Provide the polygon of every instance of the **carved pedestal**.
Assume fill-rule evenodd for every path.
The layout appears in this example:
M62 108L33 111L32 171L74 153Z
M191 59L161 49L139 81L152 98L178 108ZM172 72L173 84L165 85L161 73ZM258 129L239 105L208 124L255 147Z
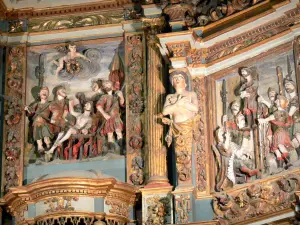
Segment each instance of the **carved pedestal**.
M173 205L172 201L173 197L171 193L173 186L168 186L170 187L154 187L145 189L141 189L142 195L142 200L143 204L142 208L143 214L143 224L148 225L156 224L158 225L169 224L173 224Z

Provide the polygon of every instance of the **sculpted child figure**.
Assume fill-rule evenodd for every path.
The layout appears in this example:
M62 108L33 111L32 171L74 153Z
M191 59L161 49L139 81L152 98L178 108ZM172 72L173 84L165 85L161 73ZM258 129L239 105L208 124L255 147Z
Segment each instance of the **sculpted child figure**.
M64 63L68 63L66 62L73 60L78 57L79 58L81 58L89 62L92 62L87 57L82 54L78 52L77 51L75 43L70 43L68 46L69 51L65 56L60 58L59 61L59 62L54 61L54 63L59 67L56 70L56 76L58 76L60 71L63 69L64 65Z

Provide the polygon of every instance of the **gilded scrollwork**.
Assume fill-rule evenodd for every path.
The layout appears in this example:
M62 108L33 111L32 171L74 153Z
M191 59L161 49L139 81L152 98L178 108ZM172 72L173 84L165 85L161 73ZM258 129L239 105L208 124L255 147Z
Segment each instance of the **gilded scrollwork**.
M113 13L109 12L110 13L105 13L93 15L81 16L74 16L66 18L61 18L42 21L36 20L29 21L29 31L32 32L46 31L64 29L92 26L110 24L114 24L119 23L124 20L123 19L123 13L121 12L117 12Z
M205 102L205 87L204 78L196 78L194 79L193 80L193 89L196 93L197 94L198 102L200 102L198 109L200 117L200 120L196 128L195 127L193 138L195 143L196 149L195 148L196 162L196 175L197 189L200 191L205 191L207 182L206 183L207 178L206 167L206 143L205 144L206 139L204 138L205 132L205 104L200 104Z
M144 116L145 112L144 111L145 106L144 95L144 72L143 62L144 58L143 51L143 46L144 36L140 34L135 34L137 35L127 36L127 43L126 48L128 52L126 60L128 65L127 88L128 97L126 101L130 102L126 105L126 110L128 117L127 121L129 121L126 132L128 136L127 153L128 157L130 154L130 159L128 159L127 167L129 172L128 173L128 178L131 183L135 185L142 185L144 182L144 170L143 147Z
M260 183L249 186L247 189L230 194L223 193L216 196L213 202L213 208L217 219L219 220L224 224L231 224L240 221L244 221L248 219L276 212L290 207L296 201L295 196L295 192L299 190L299 174L291 174L278 179L269 183Z
M168 15L171 21L184 21L187 27L194 26L204 26L212 22L214 22L250 7L256 4L261 1L239 0L226 1L220 0L216 0L208 2L198 1L200 0L194 1L181 1L163 0L162 5L164 13Z
M117 200L114 200L110 199L105 201L106 205L109 205L111 208L109 210L110 213L115 214L126 217L127 218L129 214L129 209L128 205L123 202L121 202Z
M22 162L22 158L23 144L22 142L23 138L23 134L20 134L20 130L22 130L23 114L22 107L24 103L24 98L22 94L24 90L23 74L25 73L24 68L25 61L24 60L25 48L21 46L16 46L8 48L8 64L6 84L7 85L4 97L6 101L5 114L4 118L6 122L4 131L5 135L4 150L5 148L4 155L5 160L4 163L4 183L5 193L11 187L17 186L21 183L22 175L20 175L23 168L21 168Z
M157 224L158 225L162 225L166 223L166 216L170 215L169 214L170 208L170 199L167 197L162 197L158 195L155 195L155 196L147 198L146 202L147 204L147 219L145 223L147 225Z
M74 211L75 209L72 205L72 201L77 201L80 199L77 197L73 197L67 196L69 197L59 197L47 199L47 200L43 203L48 205L48 209L46 209L47 214L48 213L60 211Z

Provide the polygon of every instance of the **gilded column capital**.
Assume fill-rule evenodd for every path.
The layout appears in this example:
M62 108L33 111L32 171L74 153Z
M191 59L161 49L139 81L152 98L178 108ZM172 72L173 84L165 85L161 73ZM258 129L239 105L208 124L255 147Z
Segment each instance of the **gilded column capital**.
M147 40L149 44L155 44L159 42L159 39L155 36L160 33L161 33L165 26L166 26L166 22L165 17L161 16L162 17L146 18L142 18L142 26L145 32Z

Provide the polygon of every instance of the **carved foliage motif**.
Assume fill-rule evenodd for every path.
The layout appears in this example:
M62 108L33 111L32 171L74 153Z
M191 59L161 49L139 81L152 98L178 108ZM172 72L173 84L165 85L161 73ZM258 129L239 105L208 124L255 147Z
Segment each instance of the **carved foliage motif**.
M177 223L182 224L188 224L189 222L189 214L191 210L190 201L190 196L188 195L181 195L175 197L175 202L177 219Z
M238 0L226 1L220 0L206 1L202 1L198 0L194 1L189 0L187 1L181 1L163 0L162 3L164 9L164 13L168 15L171 21L176 21L180 20L185 22L186 26L204 26L212 22L216 21L233 14L234 13L245 9L261 1L257 0L251 1L249 0Z
M152 197L151 197L146 200L147 206L148 204L147 211L147 219L145 225L150 225L154 224L161 225L165 224L166 220L165 216L169 215L170 206L170 202L169 198L165 197L161 197L157 195L156 195Z
M137 35L127 36L126 45L126 49L128 53L126 56L126 60L128 67L127 86L127 93L128 99L126 100L130 103L126 106L127 120L128 125L126 130L128 143L127 146L127 150L128 162L127 166L128 170L128 177L131 183L135 185L142 185L144 182L144 175L143 171L144 165L144 160L142 156L143 140L142 128L144 123L143 116L144 118L144 92L143 81L144 77L143 58L143 41L144 37L140 34L135 34Z
M24 88L23 77L25 72L24 64L25 66L25 57L24 55L25 51L24 47L19 46L8 48L8 64L6 84L6 92L4 97L6 100L5 122L5 126L4 161L5 168L4 177L4 191L8 191L10 187L18 186L21 182L22 178L20 178L22 161L21 158L23 146L22 140L23 138L20 134L20 130L22 130L23 112L22 107L24 103L24 95L22 95Z
M32 32L46 31L53 30L66 29L80 27L94 26L98 25L113 24L120 23L123 19L123 12L118 12L114 13L110 12L109 13L105 13L93 15L83 16L76 16L65 18L54 19L43 21L30 21L29 24L29 31Z
M129 215L129 209L128 205L122 202L121 202L114 200L106 200L106 205L110 205L112 207L109 210L109 212L115 214L126 217L126 219Z
M48 209L45 211L48 213L52 212L65 211L74 211L75 209L76 208L72 207L72 200L74 201L78 201L78 197L57 197L55 198L51 198L46 200L46 201L43 203L48 205Z
M177 43L173 43L167 44L167 47L170 54L171 54L170 57L186 57L189 53L191 48L190 43L188 40L187 42Z
M204 135L205 133L205 110L204 106L205 98L205 87L204 78L196 78L194 79L193 80L193 88L197 95L198 100L199 104L199 109L198 113L200 114L200 121L198 126L199 127L194 130L194 140L196 148L195 157L196 155L196 175L197 189L200 191L205 191L205 189L207 184L206 179L206 161L207 163L206 156L206 147Z
M299 174L293 175L292 174L285 177L280 178L277 180L270 183L262 184L256 184L249 187L245 190L232 194L228 194L224 193L220 195L216 196L213 202L213 206L216 217L218 219L224 224L229 224L242 221L269 213L273 213L291 207L292 203L296 201L295 196L295 191L299 190L299 184L300 178Z

